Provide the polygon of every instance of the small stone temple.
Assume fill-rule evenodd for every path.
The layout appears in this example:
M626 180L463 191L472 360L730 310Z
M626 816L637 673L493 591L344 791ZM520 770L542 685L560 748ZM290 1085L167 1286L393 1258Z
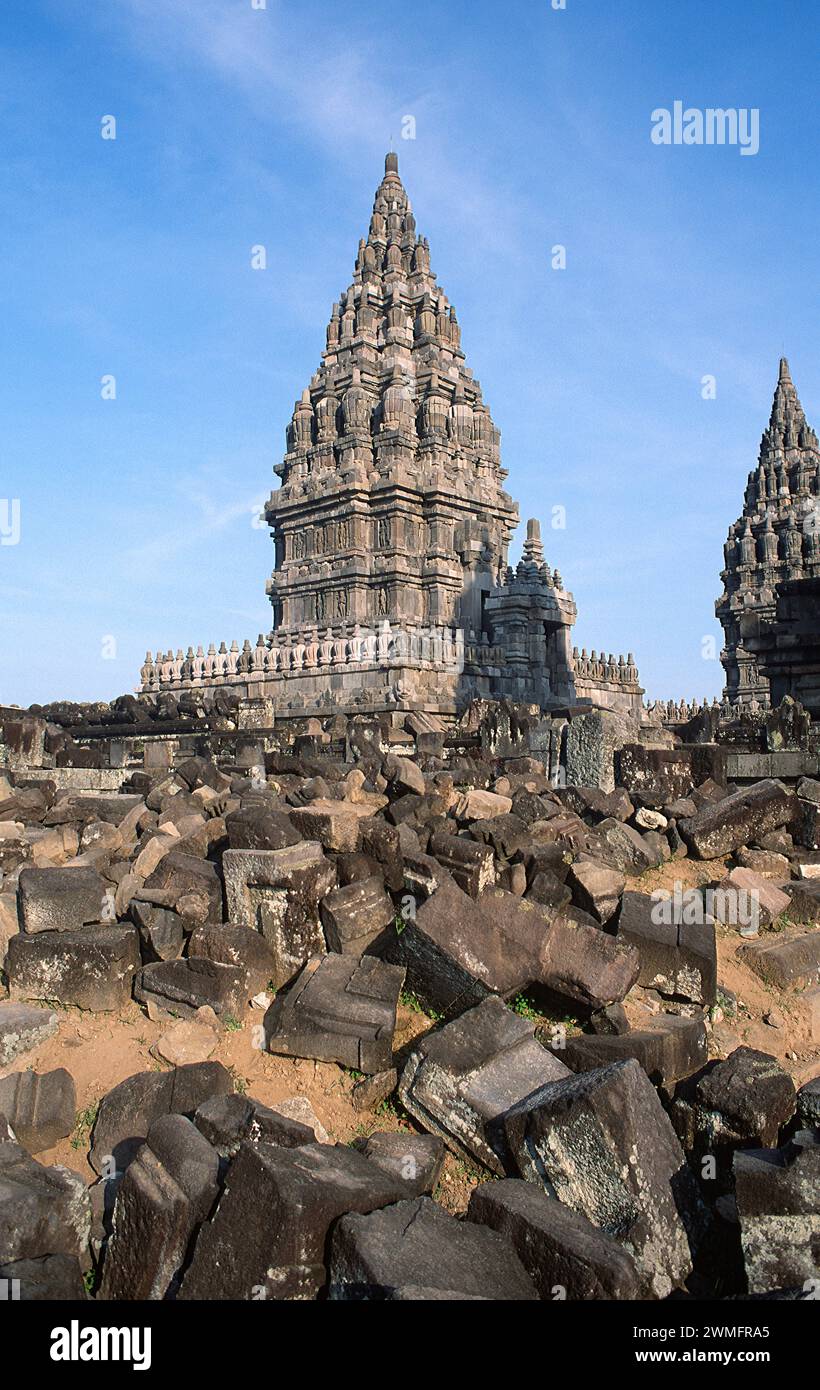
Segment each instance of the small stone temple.
M730 528L724 549L723 592L715 607L724 632L724 647L721 658L726 674L725 697L731 701L766 703L798 692L790 676L811 612L816 611L816 596L800 598L800 582L820 578L820 458L817 436L808 424L790 374L788 361L782 358L769 424L762 437L758 465L748 476L742 515Z
M519 518L500 459L500 435L464 354L457 314L431 269L429 242L419 234L394 153L389 153L365 238L359 244L352 281L332 310L320 366L297 402L287 432L286 454L275 470L281 481L265 508L275 547L275 567L267 588L273 611L273 631L256 641L147 657L142 672L142 692L233 682L249 697L267 698L284 714L412 709L453 715L474 698L508 698L552 709L588 702L639 716L642 693L633 659L573 652L571 637L576 603L544 556L538 521L529 520L521 561L511 569L507 552Z

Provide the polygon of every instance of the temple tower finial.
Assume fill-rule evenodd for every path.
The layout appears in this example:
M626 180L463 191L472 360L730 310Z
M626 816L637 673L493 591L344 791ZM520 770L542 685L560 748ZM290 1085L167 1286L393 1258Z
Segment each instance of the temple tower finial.
M536 519L528 519L526 538L523 548L523 557L526 563L540 566L544 560L544 554L540 531L540 522Z

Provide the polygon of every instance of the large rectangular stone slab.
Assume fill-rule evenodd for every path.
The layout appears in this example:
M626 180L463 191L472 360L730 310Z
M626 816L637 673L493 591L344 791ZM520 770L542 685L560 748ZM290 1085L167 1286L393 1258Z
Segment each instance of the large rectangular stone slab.
M21 933L10 940L7 961L10 996L15 1000L39 1000L71 1005L91 1011L113 1011L122 1007L131 996L133 975L141 965L138 933L134 926L112 926L87 927L75 932L43 933L31 936Z
M502 890L488 890L475 902L448 877L418 910L414 921L409 922L398 938L392 957L406 966L408 987L428 1010L449 1018L476 1004L492 992L509 998L542 976L550 918L537 904L522 900Z
M93 868L64 866L57 868L25 868L20 871L18 893L18 909L22 931L31 934L54 931L62 932L75 931L88 924L96 924L105 918L107 895L105 882Z

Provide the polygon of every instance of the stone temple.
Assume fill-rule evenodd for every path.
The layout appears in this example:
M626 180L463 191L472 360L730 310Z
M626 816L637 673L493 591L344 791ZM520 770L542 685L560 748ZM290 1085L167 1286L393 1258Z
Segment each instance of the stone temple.
M808 424L790 374L788 361L782 358L768 427L762 437L757 468L749 473L742 515L730 528L724 550L723 593L715 609L725 635L721 659L726 675L725 698L742 704L778 702L787 692L805 699L810 685L815 697L806 702L812 706L820 704L820 665L809 682L797 668L805 662L807 640L811 637L816 666L818 641L817 592L820 575L820 458L817 435Z
M528 521L522 559L513 570L507 557L519 510L504 486L507 474L500 461L500 435L462 349L460 321L431 268L429 244L420 234L392 152L375 198L367 239L359 242L352 282L332 310L321 364L297 402L288 428L285 458L275 470L282 482L265 507L275 546L275 567L267 588L274 614L271 633L250 641L147 656L142 672L143 693L232 683L242 698L270 700L273 712L288 715L412 709L453 716L475 698L506 698L554 710L586 702L638 717L642 693L633 659L575 652L570 637L577 610L572 596L545 560L538 521Z

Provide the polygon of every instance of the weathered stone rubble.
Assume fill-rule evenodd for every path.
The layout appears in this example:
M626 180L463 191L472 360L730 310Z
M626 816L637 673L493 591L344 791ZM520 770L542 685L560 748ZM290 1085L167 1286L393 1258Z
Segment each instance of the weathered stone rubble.
M3 781L0 819L6 935L0 940L9 997L0 1003L0 1277L19 1278L22 1298L77 1296L86 1273L98 1299L448 1299L655 1298L800 1290L818 1272L818 1085L800 1091L770 1055L742 1046L721 1061L708 1047L719 989L715 931L744 929L691 893L682 904L647 892L641 874L690 853L714 869L713 884L779 888L787 908L742 946L753 970L795 996L817 988L820 953L816 880L804 877L813 790L768 780L738 792L707 776L699 784L654 770L653 808L621 788L553 787L543 761L476 741L466 750L427 752L424 737L390 722L360 721L339 741L314 728L267 752L255 770L194 755L163 771L133 773L119 793L90 795L17 771ZM355 1071L361 1107L395 1097L406 1128L335 1146L304 1107L271 1108L234 1091L232 1075L217 1061L185 1061L192 1029L212 1038L255 999L259 1046L288 1057L323 1059ZM76 1100L70 1071L28 1069L27 1060L59 1027L66 1007L115 1013L129 999L174 1026L158 1055L179 1064L133 1075L104 1096L88 1140L97 1186L37 1159L74 1127ZM436 1200L446 1150L483 1175L462 1221ZM427 1011L433 1026L404 1049L394 1045L400 997ZM645 1001L644 1025L631 1027L626 1013Z

